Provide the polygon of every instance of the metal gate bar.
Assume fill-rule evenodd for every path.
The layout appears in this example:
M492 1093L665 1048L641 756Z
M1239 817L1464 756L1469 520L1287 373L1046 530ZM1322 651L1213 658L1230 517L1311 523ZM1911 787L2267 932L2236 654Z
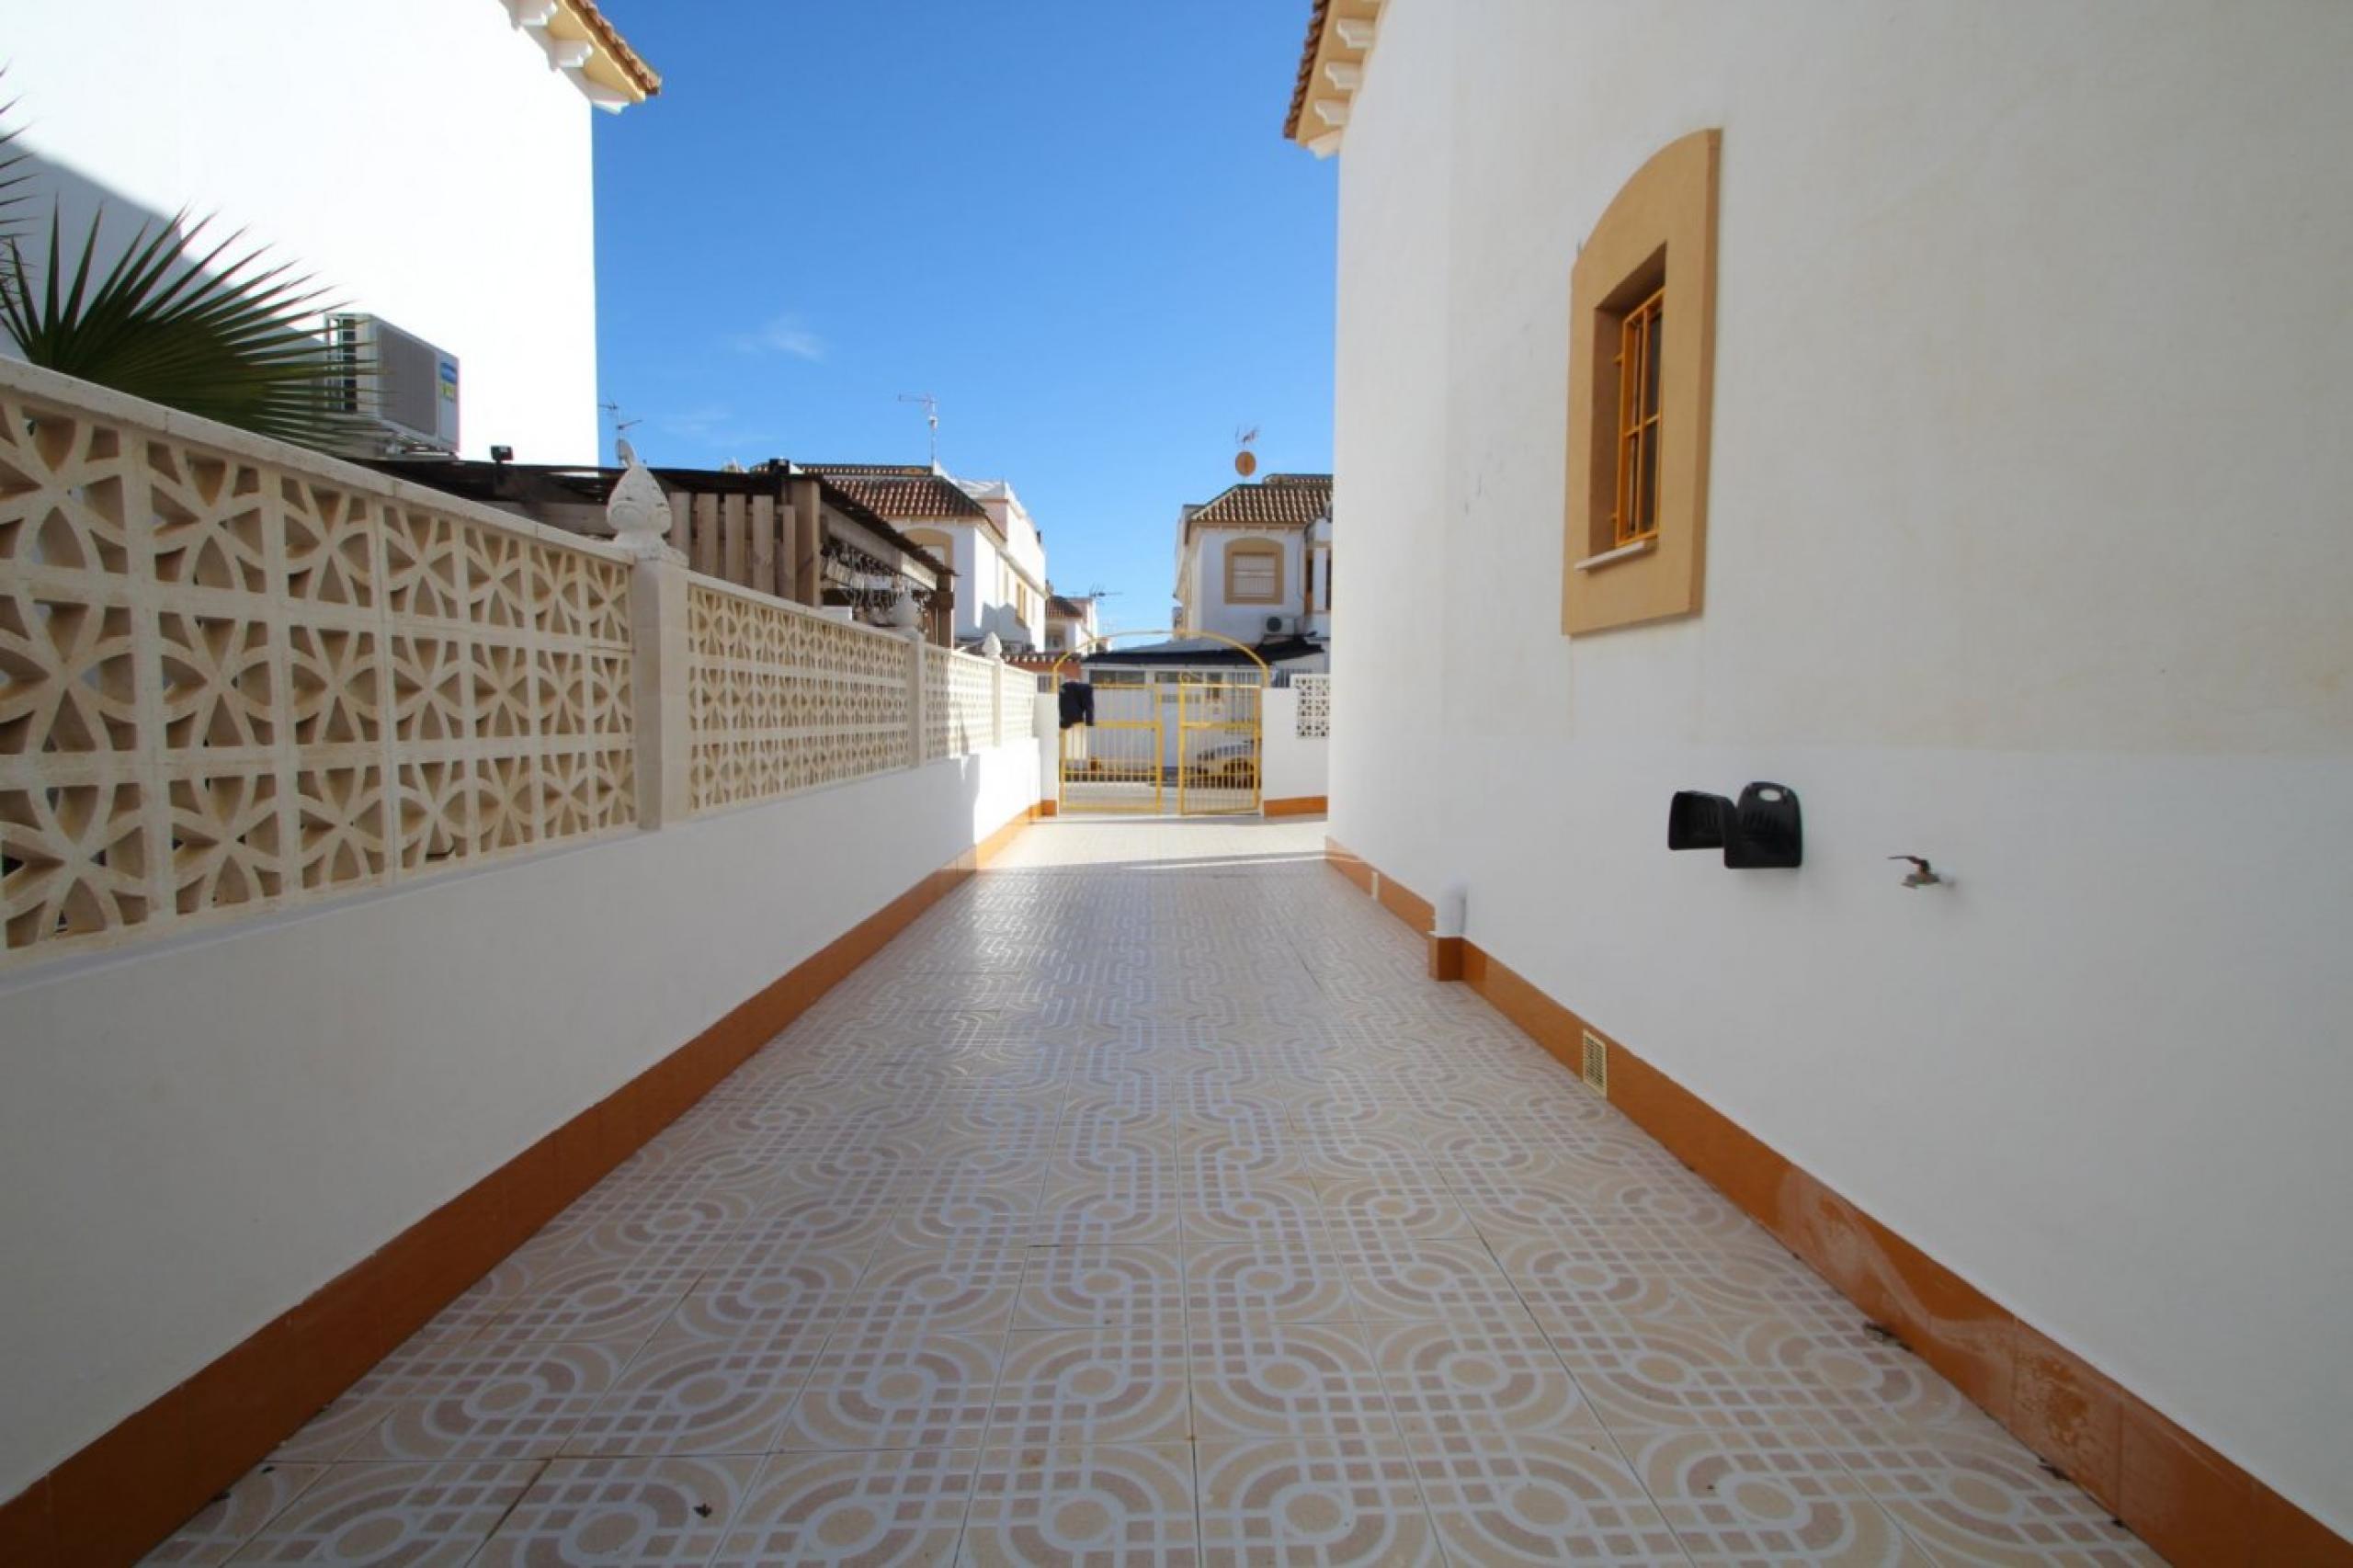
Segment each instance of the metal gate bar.
M1164 731L1157 691L1150 686L1097 685L1094 690L1095 722L1062 731L1060 748L1061 812L1071 813L1159 813L1165 811Z
M1261 810L1262 771L1261 684L1180 681L1178 687L1178 812L1180 815L1253 815Z

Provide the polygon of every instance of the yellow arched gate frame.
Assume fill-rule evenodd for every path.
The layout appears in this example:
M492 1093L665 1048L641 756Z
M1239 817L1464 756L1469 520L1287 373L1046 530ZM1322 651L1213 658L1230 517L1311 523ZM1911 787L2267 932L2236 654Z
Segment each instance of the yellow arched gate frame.
M1065 814L1120 813L1202 815L1256 814L1261 810L1263 779L1263 697L1269 668L1249 646L1214 633L1163 631L1106 632L1055 661L1052 686L1059 694L1069 661L1116 638L1146 635L1211 637L1247 654L1250 666L1214 672L1176 669L1163 681L1147 668L1140 680L1093 681L1094 720L1061 731L1058 811Z

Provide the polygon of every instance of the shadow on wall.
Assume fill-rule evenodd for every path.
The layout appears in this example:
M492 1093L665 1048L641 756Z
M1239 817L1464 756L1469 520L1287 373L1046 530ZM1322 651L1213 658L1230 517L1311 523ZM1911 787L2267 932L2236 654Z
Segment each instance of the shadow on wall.
M94 221L99 225L100 238L93 264L92 286L145 234L165 226L176 226L183 233L206 215L201 205L192 205L182 222L131 199L67 164L42 156L20 135L9 149L22 157L13 172L26 178L21 201L12 210L10 228L22 258L27 280L36 290L47 285L51 235L55 233L69 272L76 264ZM236 231L217 225L205 233L206 248L231 239ZM232 249L231 256L244 254L261 243L256 239ZM184 258L171 269L176 276L191 268ZM0 339L13 354L17 345L0 330ZM0 115L0 130L15 122L13 116Z

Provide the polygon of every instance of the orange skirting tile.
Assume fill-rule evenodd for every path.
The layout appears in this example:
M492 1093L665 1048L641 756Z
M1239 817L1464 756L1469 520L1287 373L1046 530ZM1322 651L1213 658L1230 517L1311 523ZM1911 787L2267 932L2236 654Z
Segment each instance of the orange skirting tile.
M130 1563L157 1544L531 1234L686 1109L946 893L997 856L1040 812L1033 806L737 1006L695 1038L409 1228L335 1280L73 1456L0 1508L0 1562L9 1568Z
M1262 801L1262 812L1268 817L1326 814L1328 808L1328 797L1317 796L1268 799Z
M1609 1101L1768 1229L1862 1310L2176 1564L2320 1564L2353 1568L2353 1546L2091 1366L2034 1329L1597 1028L1608 1045ZM1584 1019L1472 942L1464 941L1460 977L1572 1072L1581 1071ZM1430 904L1327 837L1326 862L1420 934L1430 928Z

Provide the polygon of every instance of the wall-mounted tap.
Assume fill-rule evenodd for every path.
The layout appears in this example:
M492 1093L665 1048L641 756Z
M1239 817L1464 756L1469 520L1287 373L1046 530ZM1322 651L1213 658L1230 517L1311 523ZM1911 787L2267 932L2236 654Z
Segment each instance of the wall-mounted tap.
M1906 861L1914 868L1903 880L1901 885L1908 889L1952 885L1950 879L1937 872L1927 858L1910 855L1895 855L1887 858L1892 860Z

